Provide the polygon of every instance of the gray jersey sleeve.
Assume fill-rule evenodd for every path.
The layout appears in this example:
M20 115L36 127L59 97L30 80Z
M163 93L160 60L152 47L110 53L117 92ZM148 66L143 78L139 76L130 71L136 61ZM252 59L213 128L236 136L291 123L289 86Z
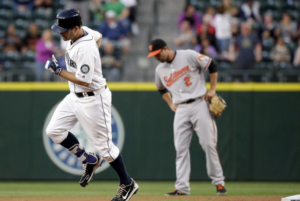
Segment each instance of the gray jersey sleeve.
M157 89L165 89L165 87L162 82L159 76L158 69L159 71L159 67L157 67L155 73L155 82Z
M200 67L198 68L203 68L204 70L208 70L207 69L211 62L211 58L207 56L196 52L197 51L189 50L189 58L190 62L196 66Z

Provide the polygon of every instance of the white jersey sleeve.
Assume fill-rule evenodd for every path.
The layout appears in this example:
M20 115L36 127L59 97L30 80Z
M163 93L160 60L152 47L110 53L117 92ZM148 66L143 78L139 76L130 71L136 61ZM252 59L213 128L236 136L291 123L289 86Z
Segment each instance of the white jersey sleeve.
M155 76L155 80L156 88L160 90L163 89L165 89L165 87L162 82L159 76L158 71L159 65L156 69Z
M205 55L200 54L193 50L187 50L191 53L188 54L190 62L194 64L200 68L203 68L204 70L208 70L207 69L211 62L211 58Z
M81 53L77 57L77 70L75 75L77 79L83 82L87 83L91 83L95 68L95 60L96 60L93 55Z
M81 27L90 34L91 34L94 40L96 41L100 39L101 37L102 39L102 34L97 31L95 31L85 26Z

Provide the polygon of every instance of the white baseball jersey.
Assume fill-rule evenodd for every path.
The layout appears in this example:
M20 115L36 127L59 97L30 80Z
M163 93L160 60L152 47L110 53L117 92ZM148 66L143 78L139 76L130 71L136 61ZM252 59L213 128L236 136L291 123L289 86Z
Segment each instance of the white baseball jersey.
M94 91L106 85L106 81L102 74L102 70L99 50L95 42L102 36L99 32L93 30L83 25L82 29L86 32L85 35L77 40L72 44L71 41L68 41L66 49L66 54L65 59L66 61L67 71L74 73L76 73L76 78L81 81L86 83L90 83L89 87L82 86L69 81L70 92L85 92Z
M68 71L75 73L77 79L83 82L90 83L89 87L82 86L69 81L69 85L71 93L66 96L56 109L48 126L46 132L56 144L60 144L68 135L68 133L78 121L85 131L90 142L101 156L108 162L114 161L119 156L119 149L112 143L111 122L111 92L107 86L106 88L106 81L102 75L101 64L99 52L96 42L101 36L101 34L86 27L82 27L86 33L80 38L76 40L72 45L69 40L66 50L66 62ZM94 96L78 97L73 92L91 92L93 90Z
M207 56L203 55L192 50L178 50L172 62L168 63L168 62L161 63L157 66L155 76L155 81L157 89L162 89L166 88L172 95L172 100L174 104L182 103L190 99L194 99L203 96L206 92L205 78L204 77L203 70L207 70L208 66L210 65L211 59Z

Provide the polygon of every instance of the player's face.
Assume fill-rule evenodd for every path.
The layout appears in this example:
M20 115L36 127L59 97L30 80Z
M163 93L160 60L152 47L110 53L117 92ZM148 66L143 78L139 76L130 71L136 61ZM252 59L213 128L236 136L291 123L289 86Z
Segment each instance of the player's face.
M76 35L76 28L71 28L73 29L70 29L67 31L63 33L60 33L60 34L62 37L64 41L72 40Z
M155 55L155 59L156 59L161 62L165 62L167 59L167 50L166 49L162 49L162 50L159 54Z

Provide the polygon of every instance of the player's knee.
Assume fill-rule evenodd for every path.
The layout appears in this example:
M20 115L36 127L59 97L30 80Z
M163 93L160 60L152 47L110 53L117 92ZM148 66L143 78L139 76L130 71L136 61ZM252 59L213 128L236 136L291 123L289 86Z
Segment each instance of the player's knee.
M100 156L104 158L108 163L112 162L118 157L120 153L118 147L117 147L114 145L108 148L109 147L100 147L102 148L97 150Z
M46 134L52 139L54 143L58 144L62 142L66 137L67 135L67 130L66 132L62 132L52 128L48 126L46 130Z
M214 143L204 142L200 142L200 144L203 150L206 151L210 150L211 149L215 149L215 144Z
M180 146L176 146L176 151L177 157L181 157L179 156L184 155L189 151L187 150L190 150L185 147Z

